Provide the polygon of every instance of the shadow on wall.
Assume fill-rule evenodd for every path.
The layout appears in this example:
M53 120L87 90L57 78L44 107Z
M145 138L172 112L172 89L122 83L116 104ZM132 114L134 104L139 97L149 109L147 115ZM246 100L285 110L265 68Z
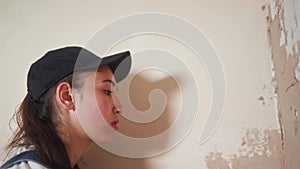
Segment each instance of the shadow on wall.
M159 117L153 121L149 123L139 123L133 122L129 120L122 116L120 118L121 126L119 132L127 136L137 138L147 138L155 136L161 133L169 128L175 120L179 113L180 99L180 89L175 79L170 76L161 78L158 80L154 80L149 76L142 76L141 74L135 75L129 75L129 79L133 78L130 84L129 91L129 96L131 103L136 109L142 113L147 110L151 110L146 113L153 113L155 105L155 100L153 104L149 102L149 96L152 90L158 89L162 91L167 99L165 102L165 108ZM129 158L118 156L104 150L98 146L94 144L87 154L83 157L81 168L85 169L97 169L101 168L112 169L118 168L127 169L147 169L154 168L149 164L147 164L147 158ZM169 140L167 139L162 142L157 144L149 145L144 146L153 146L153 150L164 150L167 146ZM174 107L176 108L174 111Z

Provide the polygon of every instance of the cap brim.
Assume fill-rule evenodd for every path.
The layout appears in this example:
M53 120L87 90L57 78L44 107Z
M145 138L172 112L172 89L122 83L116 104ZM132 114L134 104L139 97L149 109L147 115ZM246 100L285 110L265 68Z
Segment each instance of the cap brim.
M129 73L131 66L131 55L129 51L124 51L126 52L123 52L111 55L101 58L99 56L99 59L95 60L92 62L82 67L78 68L75 70L73 71L81 71L95 69L105 65L108 65L112 71L115 77L117 83L123 80Z

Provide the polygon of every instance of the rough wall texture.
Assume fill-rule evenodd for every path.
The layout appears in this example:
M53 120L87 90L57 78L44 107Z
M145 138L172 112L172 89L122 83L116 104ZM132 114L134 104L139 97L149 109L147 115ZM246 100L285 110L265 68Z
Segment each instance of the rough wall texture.
M206 158L207 168L212 169L280 169L281 167L280 162L282 157L281 156L280 138L277 130L273 130L265 129L267 130L251 129L247 129L245 134L242 138L239 152L228 157L224 157L222 153L217 151L215 152L211 152Z
M266 18L268 26L267 32L271 49L272 69L273 75L272 80L272 84L274 88L274 100L276 103L276 112L280 127L279 131L266 129L248 129L241 140L240 151L230 156L224 156L223 153L217 150L208 154L206 157L207 168L216 169L261 169L299 169L300 167L300 106L300 50L300 31L299 27L300 21L300 0L294 0L284 1L282 0L269 0L262 6L262 10L266 11ZM265 105L263 96L257 99Z
M299 21L300 17L299 13L300 5L299 1L295 0L286 1L280 0L274 1L270 0L267 7L268 15L267 17L269 26L268 31L270 41L273 64L273 77L275 92L277 99L278 117L281 131L282 147L283 156L281 162L282 168L289 169L296 169L300 168L300 131L299 133L300 125L300 119L299 115L300 109L300 67L299 58L300 54L299 50L300 44L299 42L300 38Z

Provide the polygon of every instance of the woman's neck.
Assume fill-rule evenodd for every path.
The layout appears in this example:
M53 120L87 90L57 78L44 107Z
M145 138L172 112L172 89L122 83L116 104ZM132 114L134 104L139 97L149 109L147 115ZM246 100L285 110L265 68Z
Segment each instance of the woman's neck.
M73 139L74 140L70 140L67 150L69 156L70 162L72 167L74 167L76 164L82 157L85 154L87 149L88 149L92 142L91 140Z
M82 157L85 153L89 147L91 145L92 141L87 135L84 131L79 122L77 118L77 116L70 116L68 117L64 117L64 121L65 119L67 125L65 125L63 134L64 133L68 133L62 137L64 142L66 146L66 148L69 158L72 168L76 165L76 164Z

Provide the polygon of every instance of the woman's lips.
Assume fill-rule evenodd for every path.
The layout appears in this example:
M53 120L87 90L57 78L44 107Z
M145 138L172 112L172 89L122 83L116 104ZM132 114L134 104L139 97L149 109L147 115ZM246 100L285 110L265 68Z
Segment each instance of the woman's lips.
M117 131L118 130L118 126L119 120L115 120L111 122L111 124L112 128L116 130Z

